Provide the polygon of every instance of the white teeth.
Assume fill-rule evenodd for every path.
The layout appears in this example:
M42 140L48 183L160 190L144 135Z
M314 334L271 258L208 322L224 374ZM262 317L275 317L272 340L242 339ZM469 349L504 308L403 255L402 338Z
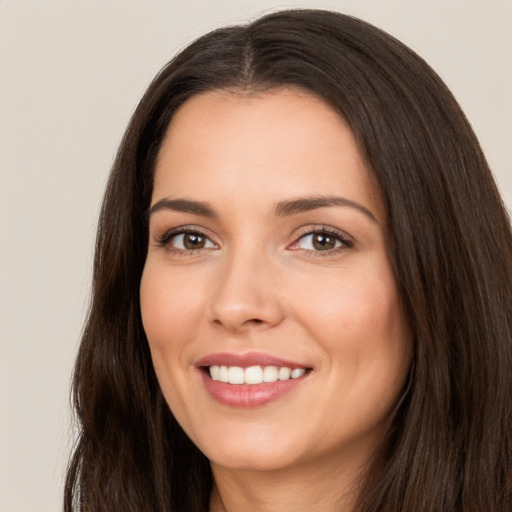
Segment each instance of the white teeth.
M263 373L263 381L266 382L275 382L278 380L278 376L279 370L276 366L268 366L264 368Z
M240 367L232 366L234 367L229 367L228 372L228 382L231 384L243 384L244 382L244 369Z
M214 380L219 380L219 373L220 369L218 365L213 365L209 367L210 375L213 381Z
M235 366L213 365L209 367L209 372L212 380L233 384L252 384L271 383L273 382L299 378L305 374L306 368L298 368L292 369L288 367L264 366L253 366L245 368Z
M291 369L287 367L283 367L279 369L279 380L288 380L290 377L291 373Z
M264 375L263 370L261 366L253 366L245 369L245 378L244 380L246 384L261 384L264 380Z
M227 382L229 381L228 368L227 366L220 366L219 371L219 376L218 380L222 382Z

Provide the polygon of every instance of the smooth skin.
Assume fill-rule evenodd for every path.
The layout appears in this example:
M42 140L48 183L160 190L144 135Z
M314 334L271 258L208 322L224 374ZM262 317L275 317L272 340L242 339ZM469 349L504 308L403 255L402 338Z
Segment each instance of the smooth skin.
M156 163L148 252L141 283L142 316L158 380L171 410L187 434L210 460L215 481L209 510L249 512L330 510L350 510L364 469L382 438L387 421L402 392L411 362L411 339L386 250L386 217L382 202L352 133L343 119L322 101L302 90L283 89L257 94L214 91L192 97L174 115ZM311 370L292 391L262 406L242 408L219 403L206 390L197 361L211 353L261 353L297 362Z

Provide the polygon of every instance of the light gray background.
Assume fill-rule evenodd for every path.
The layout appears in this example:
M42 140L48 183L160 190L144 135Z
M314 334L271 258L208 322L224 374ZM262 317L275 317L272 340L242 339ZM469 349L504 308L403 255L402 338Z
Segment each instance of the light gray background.
M108 170L128 119L151 78L174 53L200 34L222 25L246 20L276 8L302 6L330 8L358 16L387 30L417 51L440 73L463 106L482 143L508 205L512 204L511 148L512 122L512 0L350 0L277 3L270 1L233 0L141 1L0 0L0 274L1 325L0 329L0 512L43 512L60 510L64 470L72 438L68 394L72 364L87 306L95 223Z

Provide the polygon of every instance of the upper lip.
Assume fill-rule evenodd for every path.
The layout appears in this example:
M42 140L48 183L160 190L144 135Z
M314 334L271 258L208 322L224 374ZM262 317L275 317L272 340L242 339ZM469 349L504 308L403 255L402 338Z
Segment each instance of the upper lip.
M232 353L218 353L210 354L198 360L195 364L198 367L205 367L214 365L235 366L244 368L254 366L267 366L288 367L292 369L299 368L309 368L309 365L293 361L288 360L268 354L253 352L251 353L240 354Z

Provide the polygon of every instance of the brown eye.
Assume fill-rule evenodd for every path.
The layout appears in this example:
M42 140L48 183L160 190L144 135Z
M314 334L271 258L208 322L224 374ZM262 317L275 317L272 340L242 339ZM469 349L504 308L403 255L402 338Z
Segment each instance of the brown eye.
M206 237L200 234L194 233L183 234L183 245L185 249L193 250L196 249L204 248L206 241Z
M295 243L290 247L295 250L298 249L302 249L311 254L316 253L334 254L339 250L351 248L353 244L352 240L346 234L341 231L336 230L336 232L326 229L319 229L319 230L307 233L299 237Z
M322 233L312 234L312 244L315 249L320 251L334 249L336 245L337 240L332 236Z
M193 231L188 231L175 234L164 240L162 245L166 245L170 248L180 251L191 251L203 249L211 249L217 246L205 235L199 232Z
M306 235L302 236L297 245L302 249L313 251L327 251L336 249L342 246L342 239L340 240L341 237L336 236L332 234L323 232L316 233L310 233Z

